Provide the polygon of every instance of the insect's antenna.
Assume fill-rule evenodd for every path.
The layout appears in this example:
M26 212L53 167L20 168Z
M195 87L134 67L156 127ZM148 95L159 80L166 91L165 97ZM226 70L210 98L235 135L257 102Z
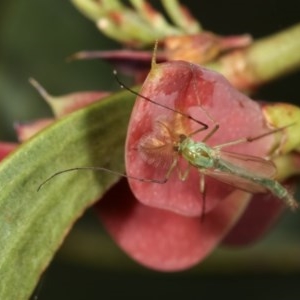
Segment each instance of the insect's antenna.
M208 125L196 119L191 116L181 112L177 110L163 104L157 102L135 91L126 85L122 82L121 81L117 75L117 71L115 70L114 69L113 73L115 77L121 88L123 88L127 90L133 94L147 101L156 105L164 108L179 114L199 124L205 128L203 129L207 129L208 127Z
M115 171L102 167L73 167L75 168L71 168L59 171L55 173L49 177L38 186L37 191L41 191L39 190L47 183L55 177L64 173L82 170L102 171L104 171L108 173L110 173L117 176L128 178L136 180L143 182L149 182L162 184L166 183L167 179L159 180L154 179L140 178L133 176L127 175L123 173Z

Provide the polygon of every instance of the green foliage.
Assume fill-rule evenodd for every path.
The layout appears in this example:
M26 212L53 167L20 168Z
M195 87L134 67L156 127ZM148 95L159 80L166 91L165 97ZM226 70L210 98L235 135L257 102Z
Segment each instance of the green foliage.
M123 172L123 150L128 119L133 103L133 95L121 92L67 116L46 129L31 139L1 163L0 170L1 191L0 196L0 243L1 247L0 258L0 299L27 299L35 286L39 277L48 264L67 233L76 219L108 189L118 180L116 176L102 172L72 172L57 177L48 183L37 193L37 188L47 177L59 170L79 166L100 166Z

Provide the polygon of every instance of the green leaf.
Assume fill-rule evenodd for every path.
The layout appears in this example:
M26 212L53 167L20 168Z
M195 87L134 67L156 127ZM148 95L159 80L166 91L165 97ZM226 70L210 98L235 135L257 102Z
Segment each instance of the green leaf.
M42 272L47 266L66 235L78 217L118 180L117 176L103 172L84 171L67 173L56 177L45 185L38 193L37 187L48 177L57 171L72 167L87 166L100 166L122 172L124 171L123 154L128 120L135 97L127 92L121 92L105 99L67 116L41 132L20 147L11 155L0 164L0 243L1 247L0 256L0 299L28 299Z

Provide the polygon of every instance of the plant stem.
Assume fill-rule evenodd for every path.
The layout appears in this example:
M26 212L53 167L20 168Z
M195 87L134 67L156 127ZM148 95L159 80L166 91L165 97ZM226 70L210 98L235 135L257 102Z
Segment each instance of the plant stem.
M213 69L223 74L235 86L240 89L247 90L257 86L261 85L265 82L270 81L299 69L300 67L300 23L289 28L270 36L256 41L248 47L243 49L240 49L223 56L214 62L206 65L208 68Z

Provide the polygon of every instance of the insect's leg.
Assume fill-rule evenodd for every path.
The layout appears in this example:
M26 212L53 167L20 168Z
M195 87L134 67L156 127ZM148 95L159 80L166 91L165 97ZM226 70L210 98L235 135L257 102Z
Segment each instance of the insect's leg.
M210 113L203 108L201 104L201 97L199 95L199 88L198 83L197 76L193 76L192 79L192 84L194 92L196 96L197 97L198 107L206 116L213 124L217 124L217 123L214 118L210 115ZM191 65L192 70L196 72L198 71L195 71L195 66L193 65Z
M206 191L205 178L205 174L201 172L200 173L200 191L202 195L202 208L201 219L202 223L204 221L206 206Z
M197 97L198 101L198 107L206 116L214 125L212 130L202 139L202 142L206 142L210 137L214 135L214 133L218 130L220 126L219 125L216 121L210 114L209 112L204 109L201 105L201 101L199 95L198 84L195 78L197 77L193 77L192 83L194 91ZM193 132L188 135L190 137L204 130L205 129L199 129ZM193 69L193 66L192 67Z
M202 142L206 142L209 138L215 134L215 133L219 128L220 127L218 123L216 123L216 121L214 126L207 134L202 140ZM187 135L189 137L191 137L196 134L207 129L207 127L203 127L201 128L200 128L194 131Z
M176 157L173 161L170 167L165 176L165 177L166 182L169 178L171 174L174 169L178 164L178 157Z
M218 150L222 148L238 144L247 142L251 142L252 141L247 139L249 138L243 138L236 140L232 141L222 144L215 146L213 148Z
M191 137L196 134L200 132L208 129L208 127L202 127L198 129L197 130L192 132L187 135L189 137Z
M215 146L214 149L221 149L221 148L230 146L242 143L248 142L252 142L260 139L267 136L283 130L286 128L291 126L295 124L289 124L289 125L275 129L273 130L262 134L254 137L248 137L242 138L229 142L219 145Z
M219 149L230 146L239 144L248 142L252 142L259 139L264 137L270 134L272 134L280 130L277 129L276 130L276 131L269 132L255 137L248 137L242 138L235 140L222 144L215 146L214 149ZM281 130L283 129L279 129Z
M128 177L126 178L137 180L142 182L146 182L162 184L166 183L170 177L170 176L172 173L172 172L177 165L178 161L178 160L177 156L172 163L165 176L163 179L155 179L139 178L134 176L126 175L123 177Z
M216 123L212 130L203 138L202 142L206 142L209 138L215 134L215 133L219 128L219 124Z
M177 164L178 175L181 181L185 181L187 178L189 174L191 165L189 163L186 169L186 171L185 169L183 173L181 169L180 169L178 165Z
M200 173L200 187L199 185L201 196L202 194L202 207L201 220L203 223L205 214L206 206L206 191L205 178L205 174L201 172ZM185 181L189 174L191 166L189 163L187 167L183 173L178 167L178 172L180 180Z
M218 130L220 126L219 125L212 117L201 105L201 103L200 102L198 107L207 117L214 125L214 126L211 131L208 132L206 136L202 139L202 142L206 142L210 137L214 135L217 130ZM187 136L190 137L208 128L209 127L204 128L196 129L198 130L194 131ZM194 88L196 95L198 92L198 91L196 87L196 83L194 80L193 83Z

